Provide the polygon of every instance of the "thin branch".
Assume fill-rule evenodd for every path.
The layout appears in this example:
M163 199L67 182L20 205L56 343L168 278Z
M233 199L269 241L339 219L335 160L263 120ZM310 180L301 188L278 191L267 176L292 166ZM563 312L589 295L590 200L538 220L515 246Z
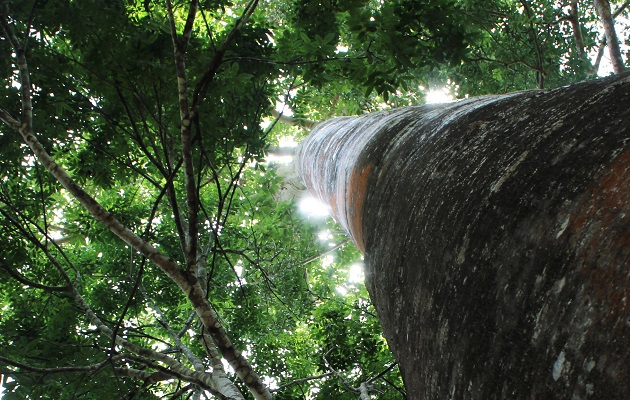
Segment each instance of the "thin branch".
M31 88L30 77L27 64L25 46L27 42L21 43L8 21L9 9L9 2L5 1L3 7L2 14L0 17L0 25L4 31L7 38L11 44L15 53L20 75L20 88L22 100L21 125L28 131L32 131L32 109Z
M207 267L207 261L210 253L215 245L216 236L213 230L211 230L209 235L210 235L208 242L205 246L201 246L200 250L200 254L198 258L196 276L199 281L200 285L206 292L207 297L208 274Z
M624 10L630 6L630 0L622 4L613 14L613 18L617 18Z
M31 28L36 15L36 11L38 10L39 3L38 1L34 1L32 5L31 10L29 16L28 23L26 24L27 28L24 37L22 46L26 51L28 44L28 40L30 36L29 33L31 32Z
M170 368L170 369L157 364L150 360L133 354L126 354L125 358L136 362L163 373L171 375L174 378L197 385L210 392L220 398L222 398L213 388L213 386L208 383L206 379L200 379L200 374L195 371L193 375L187 374L182 374L181 371Z
M213 387L210 374L191 370L175 359L162 353L146 348L137 345L119 336L115 336L113 331L105 325L74 287L72 287L72 293L76 301L87 316L92 324L96 326L100 333L113 340L115 344L141 357L149 359L166 364L171 368L168 370L182 379L191 382L201 382L209 388ZM141 360L128 354L127 357L136 360Z
M190 328L195 320L196 314L195 312L192 312L189 316L184 325L177 333L177 337L181 338Z
M197 372L205 372L206 368L202 360L195 355L190 348L181 341L181 335L174 333L162 311L149 297L144 287L142 285L140 288L150 306L155 312L158 318L158 322L165 328L175 343L175 347L189 360ZM244 399L242 394L232 381L229 380L223 371L221 363L221 369L213 368L213 372L211 378L213 394L220 398L235 400Z
M193 385L189 384L180 388L180 389L170 395L169 399L172 400L180 400L184 394L185 394L192 389L194 389Z
M231 30L220 48L217 49L212 59L208 65L203 75L195 87L193 94L193 110L197 110L204 99L211 83L213 80L220 65L222 64L223 58L227 49L236 36L236 35L248 21L257 7L259 0L250 0L245 9L242 15Z
M159 323L169 334L175 343L175 347L188 359L195 369L197 371L201 372L205 371L205 367L202 361L186 346L185 346L181 340L181 336L178 336L172 329L162 311L150 298L144 286L140 286L140 290L144 296L147 302L156 314Z
M593 68L588 71L589 75L593 75L597 74L601 63L602 58L603 60L604 51L606 47L606 42L605 37L600 43L600 45Z
M319 58L308 60L302 60L300 57L293 60L285 61L279 61L260 58L243 56L239 57L233 57L225 58L224 61L236 61L255 62L274 65L285 66L296 66L327 63L328 62L341 61L364 60L369 57L363 52L355 56L331 57Z
M186 247L185 254L188 272L193 271L196 260L198 233L198 200L193 161L192 136L191 132L192 122L188 97L188 85L185 61L187 48L197 7L197 0L193 0L190 7L184 35L180 38L177 32L171 0L166 0L166 2L172 37L178 88L180 119L180 130L181 148L184 169L188 217L188 230L186 238Z
M127 357L123 353L112 357L100 363L84 366L63 367L47 368L36 367L31 365L15 361L0 355L0 362L30 372L48 375L49 374L85 373L97 371L112 361L116 361ZM15 371L11 371L10 373Z
M282 385L271 391L274 392L278 392L283 390L288 387L298 384L304 383L309 381L321 379L329 377L334 375L334 373L332 372L328 372L320 375L303 378L297 379Z
M326 366L342 383L344 387L348 390L355 393L360 393L360 392L359 388L356 388L350 385L346 378L333 368L330 364L326 358L326 354L325 356L324 354L323 359Z
M342 383L348 390L359 394L361 400L370 400L371 398L369 394L370 391L375 391L376 389L372 384L377 380L382 378L398 364L394 363L389 366L380 373L373 377L363 382L357 387L351 386L349 382L337 371L332 367L326 358L326 356L330 351L323 356L324 362L327 368L336 376L340 379Z
M130 107L119 85L114 85L115 90L131 126L133 134L127 133L127 129L119 127L101 108L90 105L106 118L107 121L113 126L120 129L124 132L136 142L140 148L142 152L159 171L164 178L168 178L169 174L164 168L160 160L148 149L143 140ZM151 178L147 178L154 186L158 186L156 182ZM135 97L141 97L138 93L134 92L131 94ZM146 127L146 119L142 117L142 122Z
M117 375L122 375L134 379L139 380L143 380L147 384L153 384L158 382L170 380L177 379L177 376L163 371L152 371L142 370L131 368L114 367L114 371L115 371Z
M165 186L167 189L167 195L172 212L174 217L174 221L178 234L181 249L183 254L185 254L186 250L185 222L180 211L174 186L173 181L178 172L182 165L183 161L180 159L173 170L172 170L171 174L167 179Z
M217 236L217 238L215 241L217 247L220 251L228 265L232 268L231 269L235 276L238 283L238 287L241 292L243 296L243 298L247 299L247 295L245 291L243 283L240 276L239 276L235 266L231 261L227 254L227 252L223 250L220 241Z
M325 256L331 253L340 248L351 241L351 239L350 238L346 238L334 246L330 248L324 252L321 253L310 257L300 262L296 265L292 266L292 268L301 267L299 266L304 266Z
M279 123L280 122L292 126L296 126L294 125L300 126L310 131L315 126L316 122L305 119L292 117L287 116L281 113L274 109L271 113L273 117L277 119Z
M523 59L519 59L512 61L502 61L491 58L486 55L481 56L473 57L468 58L472 61L486 61L499 63L507 67L514 65L520 64L532 70L537 71L537 66L532 65L524 60ZM516 57L520 56L515 52L513 48L509 48L505 46L502 42L497 39L492 31L488 29L483 29L490 37L493 41L495 46L499 47L507 52L512 54ZM487 53L481 48L477 48L477 50L485 54Z
M190 42L191 34L193 29L194 23L199 6L199 0L191 0L186 22L183 30L182 35L181 43L185 50Z
M141 280L144 272L144 268L146 263L146 258L143 257L135 280L133 288L131 292L128 296L126 303L119 317L115 327L112 335L111 350L110 354L114 354L115 350L115 339L118 335L118 331L122 325L125 317L141 284Z
M530 33L534 42L537 58L537 67L536 69L537 73L538 89L544 89L544 80L545 74L541 48L539 40L538 35L534 27L533 20L533 16L529 5L526 0L522 0L520 1L523 6L528 18L529 22Z
M397 385L391 381L384 377L381 378L381 379L395 390L401 395L403 399L406 399L406 392L401 388Z
M578 54L578 58L580 61L584 61L588 59L586 55L585 48L584 40L581 27L579 20L578 0L572 0L570 4L570 12L566 19L570 22L573 32L574 36Z
M380 373L373 377L368 380L369 383L376 381L378 379L379 379L385 375L395 367L399 365L397 364L399 363L395 362L385 369Z
M54 286L44 285L30 280L24 277L13 269L9 264L4 258L0 258L0 269L5 271L13 278L25 285L31 286L31 287L44 290L50 292L67 292L71 289L67 286Z
M50 239L43 229L31 221L27 223L21 224L19 220L15 219L13 215L11 215L2 209L0 209L0 213L20 232L22 236L35 246L40 249L52 264L58 271L67 284L66 287L69 288L73 285L71 281L63 267L60 263L51 253L47 245L50 241ZM47 239L45 244L41 243L37 237L25 226L29 223L35 225L39 232L45 234ZM77 281L79 278L78 269L70 261L66 255L59 246L54 243L53 244L57 250L59 250L61 254L77 275Z

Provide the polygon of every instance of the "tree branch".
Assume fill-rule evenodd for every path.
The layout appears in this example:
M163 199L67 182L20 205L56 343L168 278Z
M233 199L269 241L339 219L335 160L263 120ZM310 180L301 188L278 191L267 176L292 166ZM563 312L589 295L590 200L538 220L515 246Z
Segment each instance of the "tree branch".
M625 69L618 38L614 26L614 20L611 12L609 0L594 0L594 4L603 26L604 31L614 72L617 74L621 74Z
M381 378L399 364L393 363L379 374L363 382L357 387L351 386L349 382L337 371L330 365L326 358L324 354L323 359L326 366L331 372L330 374L337 376L348 390L359 394L361 400L370 400L371 398L368 392L376 390L372 384L376 380Z
M287 116L281 113L274 109L271 113L273 117L277 119L280 122L292 126L296 126L294 125L300 126L310 131L316 124L316 122L300 118L296 118Z
M227 376L224 370L222 361L212 337L204 329L200 338L208 356L213 369L213 379L216 384L216 390L226 396L227 398L236 400L243 399L243 395L234 384Z
M71 292L80 307L88 317L91 323L96 326L100 333L113 340L115 344L141 357L147 358L168 365L171 371L181 377L185 380L193 382L201 382L208 387L212 388L212 383L210 374L191 370L175 359L162 353L146 348L137 345L119 336L114 335L114 331L107 327L91 308L82 296L78 293L77 289L73 287ZM127 358L132 358L132 356L127 356Z
M359 395L360 400L371 400L371 398L369 394L369 390L371 389L371 385L366 382L362 382L359 386L358 389L359 389L360 397Z
M303 378L296 379L292 381L282 385L271 391L274 392L279 392L283 390L288 387L298 384L304 383L312 380L316 380L326 378L334 375L334 373L332 372L328 372L320 375Z
M190 371L194 374L184 374L182 371L171 368L170 369L159 365L143 357L131 354L127 354L125 358L136 362L163 373L170 375L174 378L197 385L210 392L220 398L223 397L214 391L213 386L208 383L206 379L200 379L200 374L195 371ZM208 377L210 374L206 374Z
M537 69L536 67L537 74L538 88L543 90L544 84L545 74L541 48L539 40L538 35L534 27L533 21L533 17L531 9L529 5L526 0L520 0L527 15L529 21L530 33L534 42L537 58Z
M142 380L149 384L153 384L162 381L177 379L177 376L163 371L152 371L142 370L131 368L114 367L114 371L119 375L123 375L130 378L138 380Z
M100 363L84 366L63 367L47 368L36 367L0 356L0 362L5 363L5 364L31 372L48 375L49 374L83 373L92 372L99 370L112 361L116 361L127 357L123 354L118 354Z
M68 290L72 286L72 282L59 262L51 253L47 245L51 241L47 240L46 244L42 244L34 234L22 224L20 220L14 218L13 216L1 209L0 208L0 213L4 216L6 220L10 222L28 241L43 252L46 257L58 271L66 282ZM71 267L77 274L77 279L79 278L78 269L70 262L65 254L57 244L53 242L53 244L57 250L59 250L62 255ZM44 230L40 227L29 220L27 223L34 224L39 231L46 234ZM46 239L50 238L46 235Z
M192 0L183 36L179 37L176 28L172 5L170 0L166 0L168 15L171 28L178 88L180 119L180 135L184 168L188 217L188 228L185 253L188 272L193 271L196 261L198 234L198 200L193 161L192 137L191 132L193 117L192 119L188 97L188 84L185 65L186 51L188 45L197 8L197 0Z
M348 237L347 237L340 242L334 246L319 254L310 257L302 261L298 264L293 266L292 268L296 268L297 267L306 265L323 257L333 252L348 243L352 240Z
M331 351L329 350L323 357L324 362L326 366L342 383L346 388L347 389L353 392L358 393L359 393L359 389L357 388L352 387L343 375L342 375L336 370L332 367L326 358L326 355Z
M571 25L574 35L576 46L578 53L578 59L581 61L587 61L588 59L585 50L584 38L583 38L581 26L579 20L578 0L572 0L570 4L570 10L569 14L567 18Z
M146 263L146 258L143 257L137 274L134 283L134 285L131 292L128 296L127 300L119 317L115 327L113 331L112 337L111 348L111 354L114 354L115 350L115 339L118 335L118 331L122 325L126 314L141 284L142 278L144 272L144 268Z
M0 268L8 273L12 277L21 283L35 288L44 290L50 292L67 292L71 289L67 286L50 286L41 284L30 280L24 277L14 270L4 258L0 258Z
M186 22L183 30L182 35L181 43L183 47L183 50L186 50L188 45L190 41L191 35L194 25L194 23L199 6L199 0L191 0Z
M606 35L604 34L600 36L599 43L598 51L596 57L595 63L594 63L592 68L590 68L587 72L588 75L597 75L601 61L603 57L604 52L607 45ZM613 19L617 18L624 10L630 3L630 1L627 1L617 9L613 15Z
M81 373L93 373L103 368L109 364L126 359L130 360L154 367L159 371L150 371L142 370L126 367L112 367L117 374L124 375L134 379L143 380L148 383L156 383L160 381L175 379L180 379L188 382L187 377L164 369L158 366L153 365L145 360L133 356L128 354L117 354L100 363L82 366L46 368L37 367L0 356L0 362L26 371L45 375L58 374ZM203 383L193 379L192 382L204 386ZM3 371L7 374L15 373L15 371Z
M167 331L175 343L175 347L189 360L197 372L204 372L206 368L202 360L193 353L190 348L183 344L180 335L175 333L169 325L167 320L161 310L149 297L144 287L141 285L140 289L147 301L158 317L158 321ZM213 388L217 393L221 393L226 398L237 400L244 399L238 388L232 382L228 380L223 371L222 364L218 363L222 365L220 370L213 368L212 380L213 384Z
M236 35L248 21L257 7L259 0L250 0L245 9L242 15L231 30L220 48L216 50L214 56L207 67L203 75L196 85L193 94L193 110L196 112L203 101L206 95L208 89L215 76L217 71L223 60L226 50L234 39Z
M380 373L373 377L368 380L367 382L371 383L382 377L399 364L396 362L395 362L385 369Z
M20 75L20 88L22 100L21 125L28 131L32 131L32 110L31 89L30 76L28 72L25 49L28 32L25 36L25 41L21 43L8 21L9 9L9 1L3 3L2 15L0 17L0 24L15 53Z

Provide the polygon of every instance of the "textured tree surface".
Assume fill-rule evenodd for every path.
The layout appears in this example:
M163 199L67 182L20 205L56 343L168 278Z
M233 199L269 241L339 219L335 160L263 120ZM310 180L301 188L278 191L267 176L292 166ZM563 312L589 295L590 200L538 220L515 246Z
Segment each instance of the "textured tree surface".
M301 146L299 166L308 189L332 206L334 215L366 255L366 283L379 314L388 342L401 367L409 399L491 399L495 398L630 399L630 128L630 78L628 74L546 91L528 91L502 96L475 98L447 104L398 109L357 117L336 119L320 124Z

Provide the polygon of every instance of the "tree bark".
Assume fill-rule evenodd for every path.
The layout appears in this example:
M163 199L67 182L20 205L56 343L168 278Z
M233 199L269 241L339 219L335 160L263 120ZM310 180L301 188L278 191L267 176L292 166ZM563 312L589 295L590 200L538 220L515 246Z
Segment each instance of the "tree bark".
M570 4L568 19L570 23L572 28L576 46L578 59L581 61L588 61L588 57L585 50L584 37L583 39L582 29L579 21L579 17L578 0L572 0Z
M630 399L630 128L630 75L626 74L548 91L528 91L507 95L476 98L447 104L398 109L357 117L338 118L318 125L300 147L297 163L308 190L330 205L335 216L366 255L366 285L380 316L386 338L399 364L410 399L520 399L543 398L566 399Z
M609 0L594 0L594 4L603 26L605 35L608 45L609 52L614 72L618 74L622 73L625 69L618 38L615 31L614 24L614 20L611 11Z

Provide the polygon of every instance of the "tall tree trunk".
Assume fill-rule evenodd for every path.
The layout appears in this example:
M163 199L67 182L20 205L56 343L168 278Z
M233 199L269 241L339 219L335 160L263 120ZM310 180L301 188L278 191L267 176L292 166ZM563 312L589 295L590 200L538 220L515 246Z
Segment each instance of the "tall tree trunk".
M594 4L600 19L602 22L606 39L608 44L609 52L614 72L618 74L622 73L625 69L618 38L615 31L614 24L614 20L611 11L609 0L594 0Z
M630 128L630 74L547 91L528 91L509 95L475 98L447 104L398 109L357 117L338 118L318 125L301 146L297 163L308 189L331 206L335 216L365 253L367 286L380 317L387 340L400 365L409 399L583 398L630 399Z

